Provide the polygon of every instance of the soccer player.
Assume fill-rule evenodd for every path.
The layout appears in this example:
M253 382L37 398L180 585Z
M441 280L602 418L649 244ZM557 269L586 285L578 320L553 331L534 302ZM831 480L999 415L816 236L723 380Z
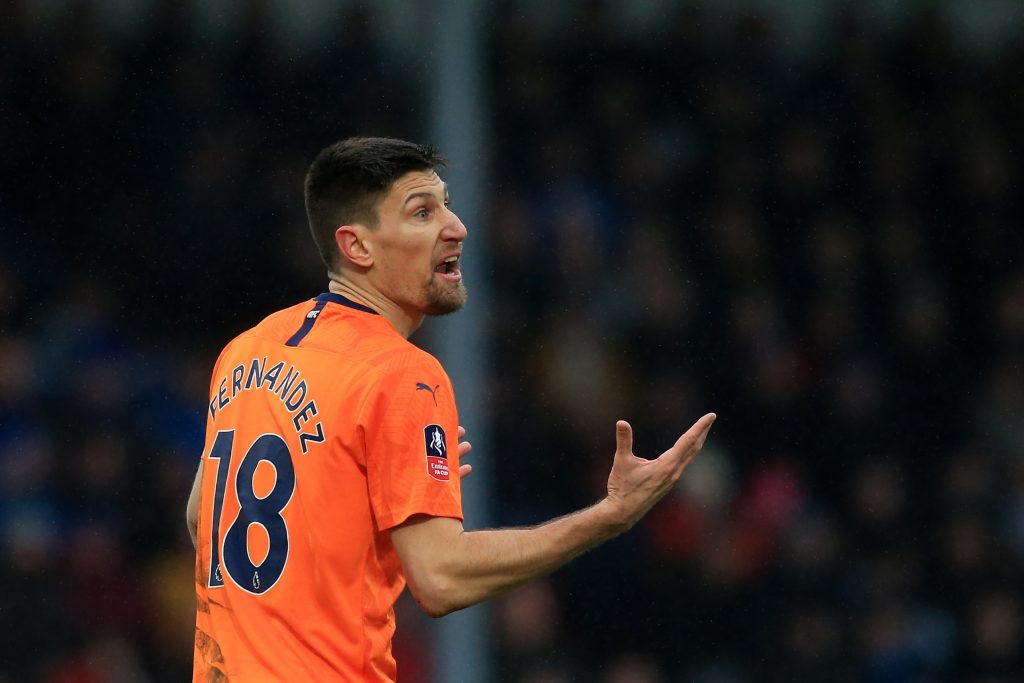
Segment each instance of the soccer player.
M193 681L395 681L397 668L389 647L395 627L393 604L407 583L419 604L429 615L440 616L490 598L551 571L590 548L629 529L669 490L701 447L716 415L704 415L656 460L634 457L630 424L619 420L606 497L590 507L532 528L463 531L460 486L470 467L459 464L471 447L463 442L451 383L438 361L406 340L426 316L456 312L467 300L459 264L467 230L450 207L447 187L436 172L445 162L432 148L394 139L352 138L327 147L313 161L305 181L306 208L313 236L330 276L329 292L271 315L230 342L219 356L212 375L205 448L187 509L187 522L196 547L197 611Z

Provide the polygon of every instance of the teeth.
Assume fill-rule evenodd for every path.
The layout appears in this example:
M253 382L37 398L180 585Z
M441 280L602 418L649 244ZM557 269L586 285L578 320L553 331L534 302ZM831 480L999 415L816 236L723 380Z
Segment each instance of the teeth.
M459 258L459 256L455 255L457 256L452 256L444 260L445 263L451 263L456 262Z

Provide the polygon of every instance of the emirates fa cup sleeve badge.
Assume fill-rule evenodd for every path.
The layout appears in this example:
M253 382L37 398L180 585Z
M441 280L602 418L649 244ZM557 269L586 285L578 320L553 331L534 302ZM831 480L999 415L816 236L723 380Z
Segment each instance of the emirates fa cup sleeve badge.
M424 427L424 438L427 469L429 476L439 481L448 481L450 477L446 446L446 439L444 431L439 425L432 424Z

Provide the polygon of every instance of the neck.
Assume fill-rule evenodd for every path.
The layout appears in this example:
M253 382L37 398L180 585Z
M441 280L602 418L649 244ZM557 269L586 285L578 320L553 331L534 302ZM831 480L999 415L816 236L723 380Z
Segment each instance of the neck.
M384 317L404 338L408 338L422 323L424 317L421 313L410 314L371 287L354 281L343 274L337 273L332 270L328 272L330 280L329 285L329 291L343 296L353 301L364 305L372 309Z

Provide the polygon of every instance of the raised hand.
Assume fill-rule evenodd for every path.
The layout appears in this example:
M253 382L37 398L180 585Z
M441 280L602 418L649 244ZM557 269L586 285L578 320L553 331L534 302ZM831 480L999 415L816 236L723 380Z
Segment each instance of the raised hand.
M608 494L607 499L627 526L632 526L659 500L671 490L688 464L699 452L716 417L715 413L708 413L702 417L667 450L656 459L648 460L636 457L632 450L632 429L628 422L620 420L616 424L616 450L608 483Z

